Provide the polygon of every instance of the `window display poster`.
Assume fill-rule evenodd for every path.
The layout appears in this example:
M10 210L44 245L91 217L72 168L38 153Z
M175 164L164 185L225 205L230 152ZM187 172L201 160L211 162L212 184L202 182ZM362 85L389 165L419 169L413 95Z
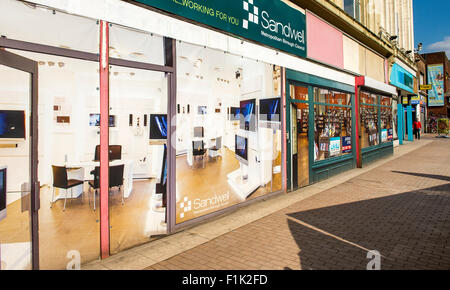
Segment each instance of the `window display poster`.
M339 137L335 137L330 139L330 148L329 146L330 152L330 156L335 156L340 154L341 148L341 138Z
M444 106L444 72L442 63L437 65L428 65L428 76L429 84L432 84L432 88L428 93L428 106Z
M381 134L381 141L383 142L387 142L388 138L388 130L386 129L382 129Z
M351 136L344 136L346 137L342 137L342 153L350 153L352 150L351 140Z
M388 129L388 138L387 136L388 141L392 141L393 139L393 129Z

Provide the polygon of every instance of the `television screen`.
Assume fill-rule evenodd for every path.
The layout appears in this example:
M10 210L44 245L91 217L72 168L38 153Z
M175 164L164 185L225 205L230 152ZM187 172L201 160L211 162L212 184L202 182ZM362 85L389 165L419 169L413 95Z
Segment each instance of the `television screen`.
M167 129L168 131L167 122L167 115L165 114L151 114L150 117L150 139L160 140L165 139L167 139Z
M194 127L194 137L200 138L204 137L204 132L203 127Z
M201 115L207 114L207 106L198 106L198 114Z
M256 112L255 103L256 103L255 99L250 99L252 100L241 101L240 104L240 128L243 130L252 131L256 131L256 121L255 110Z
M90 114L89 119L89 126L95 127L94 126L100 127L100 114ZM110 115L109 118L109 127L116 127L116 116L114 115Z
M274 98L270 99L261 99L260 101L260 105L259 109L260 113L260 120L266 121L270 121L279 122L280 120L280 98Z
M230 120L239 120L240 110L240 108L236 107L231 107L230 110Z
M6 181L7 173L6 168L2 168L1 170L0 168L0 220L4 218L5 218L6 214L7 198L7 194Z
M248 140L247 138L236 135L235 136L235 154L239 157L237 158L243 161L247 161L248 159Z
M14 138L25 139L25 111L15 110L0 110L0 138L10 139L9 138L16 139Z

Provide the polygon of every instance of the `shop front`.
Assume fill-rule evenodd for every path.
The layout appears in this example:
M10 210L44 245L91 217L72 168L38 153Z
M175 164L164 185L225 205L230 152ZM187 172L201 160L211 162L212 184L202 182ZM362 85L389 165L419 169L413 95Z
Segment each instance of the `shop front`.
M358 130L357 153L357 166L362 167L369 163L393 154L394 132L394 121L396 113L392 106L396 96L396 89L392 86L372 79L368 77L356 77L357 111L357 117Z
M397 60L393 65L390 74L390 85L396 87L398 99L397 106L398 106L397 111L398 114L397 119L398 120L397 127L398 136L400 145L402 145L404 140L413 141L413 130L412 125L416 112L416 108L411 105L411 97L414 99L416 95L415 92L415 83L417 80L415 76L415 71L414 71L401 61Z
M286 73L287 100L288 148L287 178L288 188L293 190L328 178L332 176L355 167L355 152L352 147L355 142L354 109L354 86L336 81L288 69ZM337 79L346 79L333 74L330 69L330 77Z
M9 11L0 20L1 33L0 46L1 99L0 120L9 129L0 132L0 151L1 193L5 203L0 215L0 249L1 269L55 269L76 268L80 265L156 239L248 203L286 190L286 130L285 67L300 71L305 68L313 70L322 67L302 59L306 56L305 13L280 1L255 5L250 1L238 7L218 1L200 9L165 1L138 1L139 5L118 1L98 1L94 8L86 0L75 6L63 1L32 1L4 0L0 5L1 11ZM349 96L340 91L335 97L317 88L317 102L310 103L320 111L336 108L348 113ZM284 24L285 30L276 30L271 21ZM27 19L27 25L22 25L21 19ZM328 158L312 155L312 159Z

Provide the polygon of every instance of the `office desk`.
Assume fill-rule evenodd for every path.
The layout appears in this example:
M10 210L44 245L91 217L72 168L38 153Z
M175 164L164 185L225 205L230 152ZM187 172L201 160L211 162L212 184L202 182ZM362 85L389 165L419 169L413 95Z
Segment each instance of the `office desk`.
M68 179L76 179L86 181L93 180L94 176L89 173L94 170L96 166L100 166L100 161L90 161L88 162L69 162L65 164L67 171L68 175ZM133 160L125 160L116 160L109 162L109 166L124 165L124 183L123 187L124 193L124 198L128 198L130 195L133 188ZM78 198L83 192L83 185L80 185L73 188L73 193L72 197L69 190L67 198ZM58 195L55 199L56 200L65 198L65 190L59 190Z

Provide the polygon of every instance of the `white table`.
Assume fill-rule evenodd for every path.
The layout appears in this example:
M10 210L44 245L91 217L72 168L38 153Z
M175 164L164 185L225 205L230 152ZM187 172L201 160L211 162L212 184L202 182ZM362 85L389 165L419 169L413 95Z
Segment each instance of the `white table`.
M96 166L100 166L100 161L91 161L89 162L69 162L62 165L67 167L67 173L68 179L74 179L81 180L85 182L94 179L93 175L89 173L94 170ZM116 160L109 162L109 166L124 165L124 183L123 187L124 193L124 198L128 198L130 195L133 188L133 160ZM83 184L82 184L75 187L71 190L67 190L55 188L57 194L54 201L65 198L67 193L67 198L77 198L83 193L84 189Z

